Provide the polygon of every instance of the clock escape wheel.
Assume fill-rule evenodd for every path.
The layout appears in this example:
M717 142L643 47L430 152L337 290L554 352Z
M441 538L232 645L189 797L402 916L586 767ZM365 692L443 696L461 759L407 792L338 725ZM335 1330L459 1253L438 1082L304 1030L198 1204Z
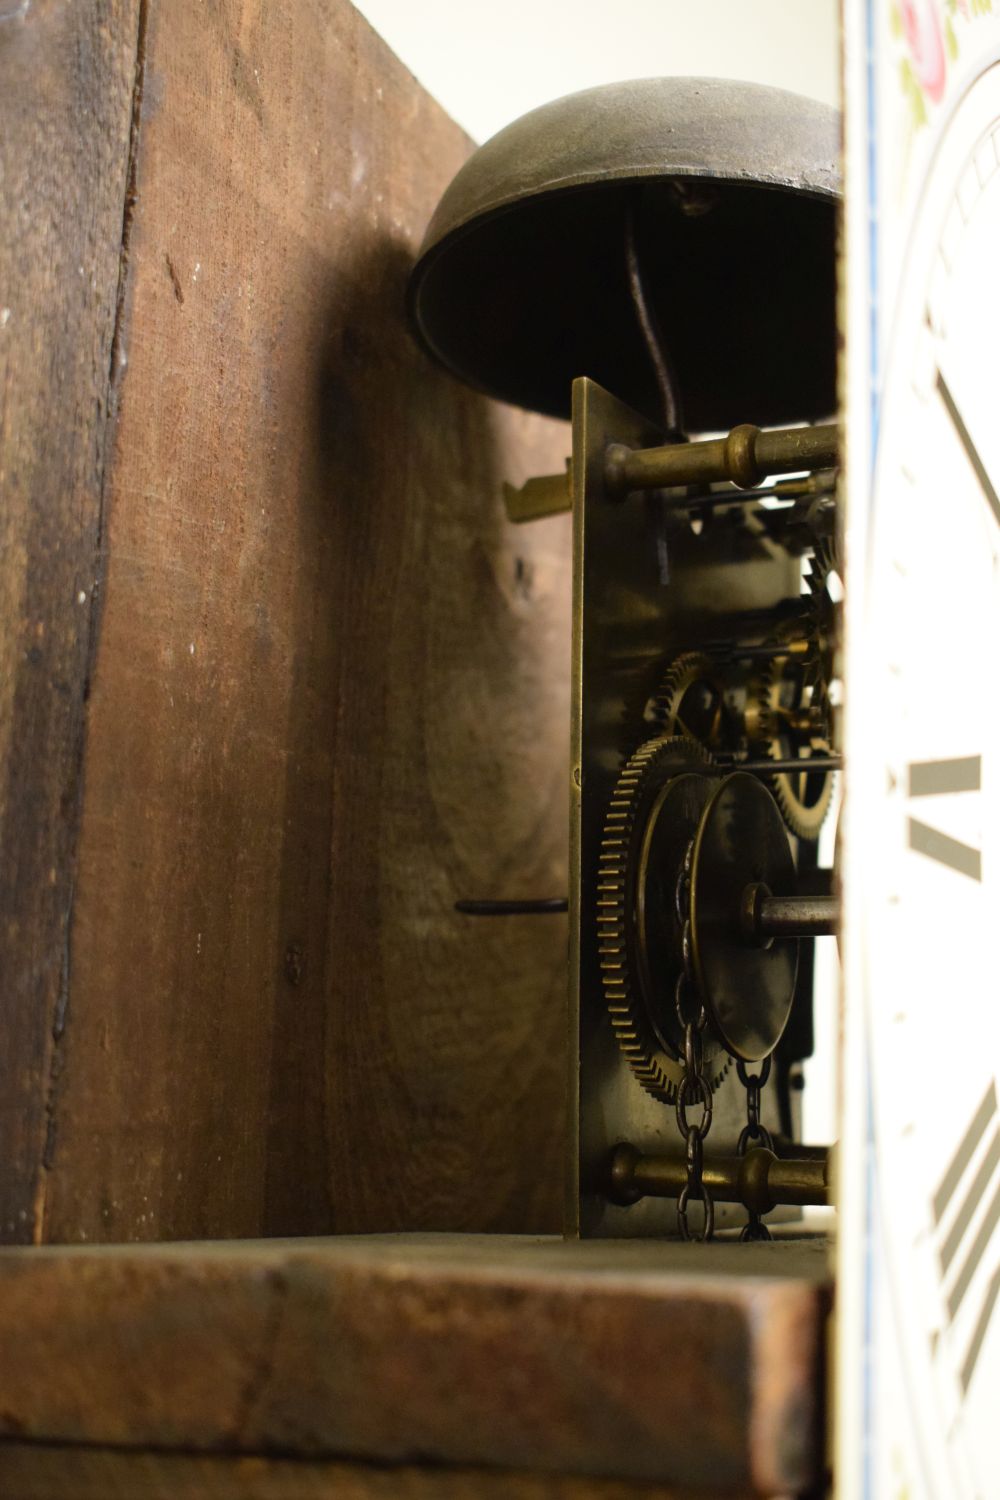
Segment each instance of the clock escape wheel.
M685 966L679 887L702 813L717 782L708 753L695 741L681 735L650 740L631 757L621 772L606 814L597 885L597 931L602 988L616 1038L637 1080L648 1093L666 1103L674 1103L683 1077L683 1025L677 1014L675 995ZM704 1072L710 1088L717 1087L730 1062L716 1038L705 1039Z

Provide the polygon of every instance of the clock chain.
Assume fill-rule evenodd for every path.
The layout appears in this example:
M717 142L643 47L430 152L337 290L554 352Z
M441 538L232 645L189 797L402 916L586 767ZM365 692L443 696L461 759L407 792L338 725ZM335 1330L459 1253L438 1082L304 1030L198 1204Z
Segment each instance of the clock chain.
M748 1072L745 1062L741 1059L737 1061L737 1075L747 1094L747 1123L741 1132L737 1146L737 1156L744 1157L752 1146L761 1146L770 1151L774 1150L773 1139L769 1130L762 1124L760 1119L761 1093L769 1078L772 1057L768 1055L759 1066L759 1072L754 1074ZM741 1241L770 1240L771 1235L760 1214L749 1208L748 1221L741 1234Z
M683 1240L711 1240L714 1228L714 1202L703 1179L704 1143L712 1122L713 1106L711 1085L704 1071L704 1033L707 1022L707 1011L699 993L693 970L691 911L691 875L694 847L694 839L688 845L678 878L675 899L677 915L681 925L682 968L676 982L674 1000L676 1013L684 1035L684 1075L677 1090L676 1119L686 1147L686 1181L677 1202L678 1225ZM704 1220L700 1232L692 1230L687 1216L691 1200L701 1200ZM688 1109L700 1101L702 1108L700 1121L689 1120Z

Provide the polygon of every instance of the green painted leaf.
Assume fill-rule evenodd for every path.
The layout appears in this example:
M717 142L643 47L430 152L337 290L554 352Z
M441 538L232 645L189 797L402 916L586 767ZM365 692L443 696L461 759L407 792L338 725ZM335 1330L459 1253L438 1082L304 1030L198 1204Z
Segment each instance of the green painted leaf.
M945 22L945 39L947 51L950 58L953 62L958 56L958 42L953 25L950 18L947 18Z
M900 79L904 93L908 99L912 113L915 127L919 127L927 123L927 112L923 93L908 58L902 58L900 64Z

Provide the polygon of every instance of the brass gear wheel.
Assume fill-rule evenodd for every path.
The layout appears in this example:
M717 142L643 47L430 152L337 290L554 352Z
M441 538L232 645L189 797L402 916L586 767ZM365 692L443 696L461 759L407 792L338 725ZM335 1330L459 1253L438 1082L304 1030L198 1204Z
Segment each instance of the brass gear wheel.
M596 922L602 987L616 1039L634 1075L647 1093L666 1103L674 1103L683 1073L679 1030L674 1011L674 987L681 968L677 942L679 931L673 894L685 852L697 826L701 810L716 785L711 758L699 742L684 736L665 736L649 740L632 755L620 773L606 813L597 884ZM729 1057L713 1037L705 1035L705 1075L714 1090L729 1067Z
M702 652L684 652L673 660L650 704L648 711L660 734L667 736L683 736L694 740L709 750L719 748L723 736L726 690L718 662Z
M789 830L800 840L816 840L831 805L834 787L833 772L808 772L809 755L830 753L830 713L821 659L817 650L817 656L804 659L776 655L759 680L760 698L758 716L767 755L775 759L788 759L801 755L803 772L780 772L769 778L769 785Z

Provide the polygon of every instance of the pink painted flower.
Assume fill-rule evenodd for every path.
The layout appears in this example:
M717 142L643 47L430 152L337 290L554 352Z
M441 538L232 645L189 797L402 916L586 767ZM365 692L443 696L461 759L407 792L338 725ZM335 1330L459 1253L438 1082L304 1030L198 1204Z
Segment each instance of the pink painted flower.
M911 55L915 76L929 99L937 103L943 95L946 78L946 60L941 30L935 0L899 0L907 44Z

